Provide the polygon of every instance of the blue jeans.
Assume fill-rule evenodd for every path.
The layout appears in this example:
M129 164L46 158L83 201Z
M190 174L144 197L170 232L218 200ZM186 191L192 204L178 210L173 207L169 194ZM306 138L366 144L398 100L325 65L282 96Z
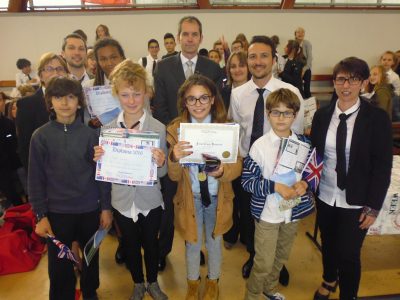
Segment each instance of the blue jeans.
M222 258L222 244L221 246L222 235L213 237L213 231L215 227L216 217L216 212L218 200L216 196L211 196L211 204L207 207L203 206L200 195L195 193L194 198L197 228L197 234L198 238L196 244L186 242L186 258L187 278L190 280L198 280L200 276L200 254L203 238L203 224L205 229L205 239L208 256L208 279L213 280L220 278L220 273Z

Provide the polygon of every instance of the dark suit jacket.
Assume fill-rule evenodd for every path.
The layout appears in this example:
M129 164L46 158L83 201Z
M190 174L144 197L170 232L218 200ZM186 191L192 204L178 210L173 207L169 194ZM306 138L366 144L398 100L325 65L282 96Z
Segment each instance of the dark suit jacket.
M346 179L346 202L351 205L366 206L377 210L381 209L390 181L392 162L392 134L391 123L386 113L382 110L374 107L362 99L360 107L355 123L352 137L348 171ZM317 148L317 153L323 157L328 128L335 108L336 102L334 101L329 105L318 110L315 114L313 119L311 135L312 144Z
M153 101L154 110L153 115L154 117L166 125L171 121L178 116L177 105L177 93L180 86L185 82L185 77L183 68L179 53L179 55L172 56L164 59L158 63L155 72L154 80L155 94ZM211 79L220 88L222 84L222 72L220 67L214 62L202 56L199 56L196 64L195 72L203 75Z
M21 163L17 154L17 139L16 134L15 125L13 121L7 118L0 113L0 168L1 172L8 170L14 170L20 167Z
M49 121L49 113L46 107L44 96L42 89L43 88L39 88L34 95L23 98L17 101L17 113L16 124L18 139L18 143L19 155L22 163L26 170L28 168L29 152L30 143L31 137L34 131Z

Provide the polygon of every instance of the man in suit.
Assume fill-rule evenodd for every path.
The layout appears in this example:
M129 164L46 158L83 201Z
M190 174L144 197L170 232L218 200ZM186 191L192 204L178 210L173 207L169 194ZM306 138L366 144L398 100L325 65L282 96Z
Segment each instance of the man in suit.
M52 77L66 75L67 73L67 67L63 59L59 56L53 53L44 53L39 61L38 74L41 82L41 86L34 95L20 99L17 103L17 110L16 125L18 136L18 146L19 154L23 167L28 171L28 166L29 150L31 137L34 131L49 121L49 112L46 106L44 96L44 90Z
M202 24L196 17L190 16L180 19L178 31L177 40L181 47L181 53L164 59L157 64L154 78L155 96L153 100L154 111L153 116L166 125L171 121L178 116L177 105L177 93L179 88L188 77L195 73L202 74L221 86L223 74L219 66L214 62L204 57L198 55L198 50L203 38L202 31ZM172 201L176 191L176 183L165 176L162 180L165 208L162 216L159 245L159 270L165 269L165 257L171 252L174 233L173 221L174 217L173 203Z

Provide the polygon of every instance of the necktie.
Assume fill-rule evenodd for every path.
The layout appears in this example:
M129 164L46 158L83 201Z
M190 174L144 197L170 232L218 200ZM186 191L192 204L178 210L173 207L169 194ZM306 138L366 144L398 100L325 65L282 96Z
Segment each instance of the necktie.
M259 137L263 136L264 116L264 98L263 94L265 90L264 88L258 88L257 90L259 94L254 111L253 118L253 124L250 143L250 149L255 140L256 141Z
M203 206L207 207L209 206L211 202L210 197L208 186L208 180L207 176L205 176L205 180L199 180L201 198ZM199 170L198 168L199 173L204 172L201 166L199 166Z
M359 109L350 114L341 113L339 116L340 122L337 129L336 142L336 146L337 162L336 166L337 178L337 185L339 189L344 190L346 186L346 157L345 153L347 134L347 124L346 122L349 117Z
M154 78L154 76L155 70L157 62L155 59L153 62L152 70L152 74Z
M192 65L193 67L193 62L189 60L189 61L186 62L187 68L187 69L185 73L185 78L188 79L192 74L193 76L193 72Z
M28 75L27 75L29 80L31 80L32 79L29 73Z

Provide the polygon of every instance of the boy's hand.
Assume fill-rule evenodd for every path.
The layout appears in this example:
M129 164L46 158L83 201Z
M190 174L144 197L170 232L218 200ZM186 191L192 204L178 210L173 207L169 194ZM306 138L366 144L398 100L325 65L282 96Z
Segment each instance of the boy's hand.
M107 229L111 228L113 217L111 210L102 210L100 217L100 227L103 229Z
M162 167L164 165L166 156L165 155L163 151L159 148L152 148L152 156L158 167Z
M179 161L180 159L192 154L193 152L194 151L189 151L187 150L192 148L192 147L189 142L183 141L179 141L178 143L174 145L172 153L172 160L175 162Z
M223 164L221 164L218 169L212 172L209 172L207 175L217 178L218 178L222 176L224 172L224 169Z
M47 217L44 217L36 224L35 233L39 235L40 237L47 238L47 235L54 236L54 234L52 231L52 230L51 226Z
M105 152L101 146L94 146L94 156L93 160L96 162L103 156Z
M294 188L280 183L276 183L275 181L275 192L279 193L285 200L289 200L294 198L297 197L297 194Z
M305 194L308 186L306 182L304 181L300 181L298 182L297 182L292 186L295 190L297 194L297 196L301 196Z

